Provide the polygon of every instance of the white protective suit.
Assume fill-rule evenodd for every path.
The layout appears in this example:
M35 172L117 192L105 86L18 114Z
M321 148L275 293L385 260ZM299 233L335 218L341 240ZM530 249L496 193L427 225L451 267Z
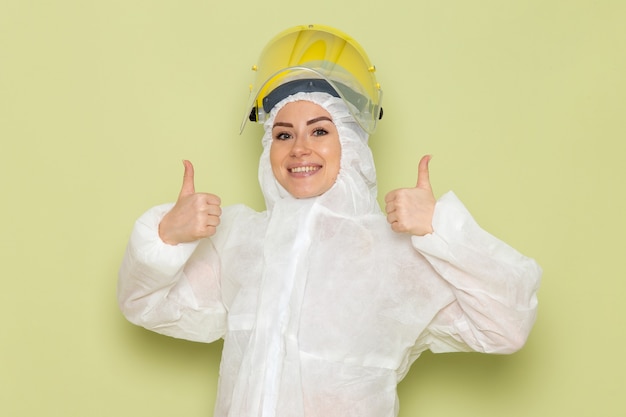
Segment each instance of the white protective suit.
M446 194L436 203L432 234L420 237L393 232L377 204L375 170L366 135L355 123L343 101L323 93L299 93L278 103L265 124L264 151L260 159L259 177L268 210L260 213L242 205L224 207L217 233L211 238L172 247L160 241L157 225L172 205L157 206L143 215L135 225L120 272L118 295L121 309L129 321L165 335L207 343L223 337L224 344L215 417L390 417L398 414L396 387L420 353L428 349L434 352L473 351L510 354L523 346L535 319L541 270L536 263L481 229L453 193ZM313 101L329 111L337 127L342 148L340 173L334 186L320 197L295 200L274 180L269 159L272 124L276 113L285 103L302 99Z

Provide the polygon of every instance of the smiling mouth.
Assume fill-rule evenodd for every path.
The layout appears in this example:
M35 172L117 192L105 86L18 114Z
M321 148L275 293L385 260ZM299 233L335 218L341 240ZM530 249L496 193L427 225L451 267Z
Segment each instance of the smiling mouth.
M322 166L300 166L298 167L291 168L290 167L289 172L294 173L309 173L320 170Z

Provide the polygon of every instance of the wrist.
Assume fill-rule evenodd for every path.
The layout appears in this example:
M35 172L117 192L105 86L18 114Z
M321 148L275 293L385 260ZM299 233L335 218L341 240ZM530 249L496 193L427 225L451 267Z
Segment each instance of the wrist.
M162 227L163 225L163 220L158 226L158 235L162 242L169 245L175 246L179 244L180 242L175 239L171 234L167 233L167 228Z

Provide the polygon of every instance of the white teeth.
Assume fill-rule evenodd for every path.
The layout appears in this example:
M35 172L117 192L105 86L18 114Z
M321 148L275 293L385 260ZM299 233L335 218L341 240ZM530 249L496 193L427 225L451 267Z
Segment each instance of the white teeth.
M319 169L319 167L315 166L304 166L300 167L296 167L289 170L293 173L305 173L315 171Z

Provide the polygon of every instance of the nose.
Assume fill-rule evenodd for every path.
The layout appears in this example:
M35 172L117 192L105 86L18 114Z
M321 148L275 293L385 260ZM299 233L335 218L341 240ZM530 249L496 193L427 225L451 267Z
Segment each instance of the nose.
M311 152L309 148L305 137L298 135L294 140L290 152L290 156L298 158L307 155Z

